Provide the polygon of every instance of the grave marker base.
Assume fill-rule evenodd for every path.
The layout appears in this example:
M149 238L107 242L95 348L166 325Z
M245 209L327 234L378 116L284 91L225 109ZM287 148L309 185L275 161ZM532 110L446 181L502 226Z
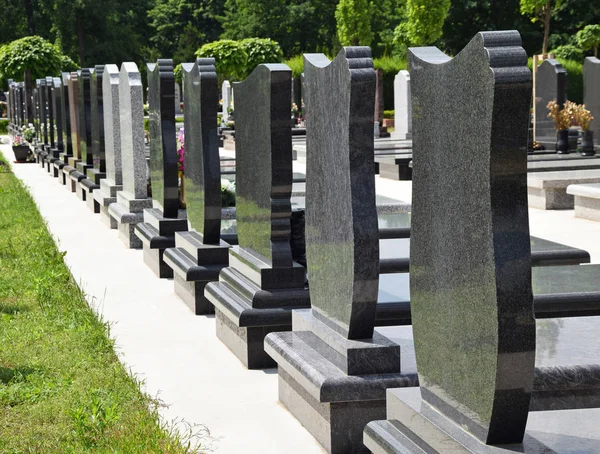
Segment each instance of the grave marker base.
M148 198L144 199L134 199L125 192L121 191L117 193L117 202L109 205L108 210L109 216L116 221L119 232L119 237L128 248L133 249L138 249L142 248L142 242L135 234L135 229L136 225L143 222L143 210L152 207L152 199Z
M117 221L111 217L108 210L109 206L117 201L117 192L122 191L123 187L122 185L114 185L106 179L102 179L100 182L100 189L93 192L93 198L98 205L100 210L101 220L112 229L117 229L118 225Z

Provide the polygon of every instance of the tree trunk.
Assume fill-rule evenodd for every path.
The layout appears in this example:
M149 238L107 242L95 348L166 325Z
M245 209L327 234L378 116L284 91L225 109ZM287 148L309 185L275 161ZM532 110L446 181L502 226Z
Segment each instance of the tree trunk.
M81 15L81 11L77 15L77 26L78 46L78 50L81 68L85 67L85 34L83 21Z
M30 35L32 36L36 34L35 31L35 27L33 19L33 6L31 0L26 0L24 1L26 12L27 22L27 26L29 34Z
M551 0L547 0L546 4L543 9L544 19L544 34L542 54L543 54L543 59L547 59L548 48L547 50L550 29L551 7Z

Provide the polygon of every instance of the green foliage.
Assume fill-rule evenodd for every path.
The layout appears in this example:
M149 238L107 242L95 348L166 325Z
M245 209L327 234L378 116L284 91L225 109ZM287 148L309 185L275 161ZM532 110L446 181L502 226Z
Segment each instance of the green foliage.
M196 53L197 57L211 57L215 58L215 63L219 76L226 79L235 80L240 80L244 78L248 61L248 55L240 42L228 39L224 39L203 45Z
M600 23L595 25L589 25L584 28L577 33L575 37L575 42L584 50L589 50L593 49L595 57L598 57L598 48L600 45Z
M182 68L181 64L177 64L174 68L174 75L176 83L178 83L180 86L181 88L182 84Z
M302 55L298 55L285 60L284 62L292 71L292 77L296 78L301 76L304 71L304 59Z
M394 108L394 78L399 71L408 68L405 59L397 57L380 57L373 60L375 70L380 68L383 72L384 86L384 107L388 109Z
M531 20L535 22L540 19L539 15L542 15L545 8L549 0L520 0L520 10L521 14L525 15L529 15L533 16Z
M4 119L0 119L0 135L4 135L8 134L8 130L9 120L6 118L2 118Z
M371 30L370 7L368 0L340 0L336 8L335 15L337 27L337 34L339 41L342 46L369 46L373 39L373 34Z
M384 110L384 118L387 119L394 119L395 117L395 111L393 110Z
M17 81L22 81L24 76L24 72L29 69L33 80L48 76L57 76L60 74L63 61L63 56L51 43L38 36L31 36L16 40L2 47L0 54L0 75L6 79L11 78Z
M567 60L582 61L584 56L584 52L579 48L575 46L571 45L563 45L557 47L549 52L554 54L556 58Z
M404 0L371 0L370 6L371 16L371 27L374 37L372 44L372 51L374 56L381 56L379 55L389 56L396 53L394 42L394 29L403 19L404 10L399 6L405 4Z
M247 55L246 72L245 70L246 75L250 74L258 65L268 63L278 63L282 61L283 57L283 53L278 43L274 40L263 38L247 38L239 42Z
M432 44L442 36L444 22L451 4L450 0L441 0L437 2L431 2L427 0L407 0L406 7L406 18L394 31L396 43L413 46L422 46Z

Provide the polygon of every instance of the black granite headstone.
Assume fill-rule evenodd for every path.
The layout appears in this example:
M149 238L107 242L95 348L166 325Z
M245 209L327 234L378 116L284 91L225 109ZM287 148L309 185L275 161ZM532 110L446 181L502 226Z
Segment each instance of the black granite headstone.
M38 92L39 102L39 116L41 128L41 136L44 145L49 143L48 135L47 114L46 88L45 90L46 80L44 79L37 79L36 84Z
M148 65L148 97L150 124L150 171L152 191L152 197L165 218L177 218L179 206L178 178L175 121L174 98L174 86L175 82L173 70L173 60L163 59Z
M91 78L90 88L91 108L91 119L92 151L93 169L89 170L87 176L99 185L99 179L103 177L106 171L105 154L104 122L103 99L103 82L104 65L96 65Z
M64 151L64 155L63 160L66 164L68 157L73 156L73 151L71 131L70 102L68 85L70 78L70 74L64 71L61 76L62 78L62 96L61 100L62 124Z
M583 72L584 94L584 103L586 107L590 112L594 118L590 128L594 133L594 144L600 144L600 59L593 57L586 57L584 64Z
M567 99L567 72L557 60L549 59L541 63L537 69L536 75L535 94L535 140L544 143L544 146L554 148L556 140L556 131L553 120L547 116L549 112L547 106L549 102L555 100L561 107Z
M52 95L52 108L54 116L55 132L56 132L55 139L55 147L57 151L56 158L58 158L58 154L62 152L64 148L63 135L63 125L62 96L63 95L61 78L56 77L52 79L51 91Z
M54 114L54 106L52 93L53 81L53 77L46 77L46 85L45 85L47 109L48 114L47 119L48 128L49 144L51 149L54 149L56 144L55 141L55 127L56 129Z
M82 68L78 78L78 89L79 119L78 123L80 150L82 162L78 164L78 170L84 174L87 169L93 166L92 142L91 99L91 80L94 68Z

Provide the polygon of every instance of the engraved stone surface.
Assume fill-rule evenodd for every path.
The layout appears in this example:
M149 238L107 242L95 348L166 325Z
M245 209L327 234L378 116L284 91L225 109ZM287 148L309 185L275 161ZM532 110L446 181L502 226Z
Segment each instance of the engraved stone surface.
M307 261L310 277L311 303L315 316L349 339L372 338L378 289L379 257L378 231L373 170L374 150L372 121L364 121L373 116L373 101L375 94L375 73L368 48L346 48L332 64L323 54L306 54L304 98L312 113L307 118L307 164L306 227ZM336 85L341 87L336 91L329 88ZM336 130L342 130L345 134L335 134ZM331 184L337 185L332 191Z
M156 208L162 210L164 218L177 218L179 206L178 177L174 103L174 87L175 83L173 69L173 61L169 59L159 59L156 64L148 63L148 97L150 124L150 171L152 190L152 196Z
M401 139L412 139L412 107L410 85L410 74L407 70L402 70L395 76L394 83L394 108L395 116L393 137Z
M531 87L531 76L518 32L480 32L453 60L434 47L409 49L409 58L412 80L414 162L410 282L412 319L418 370L423 399L456 423L466 428L476 437L488 444L520 442L523 437L530 402L535 356L535 324L532 301L530 249L526 186L526 146ZM448 158L457 165L448 167Z
M556 132L553 120L547 116L549 112L546 105L551 101L555 100L562 106L567 99L567 72L557 60L549 59L543 62L539 66L536 73L535 98L535 140L539 140L544 138L548 139L551 146L555 142Z
M292 171L291 131L289 122L285 121L291 95L291 71L286 65L259 65L247 79L234 85L236 104L236 213L239 247L259 254L272 262L272 268L284 268L292 266L292 257L290 244L290 234Z
M79 122L78 120L80 150L82 163L87 166L93 166L92 142L91 101L91 79L94 68L82 68L78 78L79 112Z
M79 76L79 72L71 72L68 86L69 100L69 115L71 123L71 141L74 159L81 159L81 150L79 130L79 84L78 80Z
M106 169L106 177L108 185L122 185L121 151L121 144L120 123L119 88L120 76L118 67L113 64L109 64L104 67L104 72L102 80L103 116L105 147Z
M102 173L106 172L105 152L105 142L103 96L103 83L104 65L96 65L91 76L90 87L91 115L92 160L93 160L94 171Z
M586 107L591 113L595 120L592 121L590 130L594 131L594 144L600 144L600 59L593 57L586 57L584 64L583 72L584 94L584 103Z
M61 76L61 90L62 88L61 107L62 128L63 136L63 150L67 157L73 155L73 151L71 131L70 98L69 93L70 74L64 71Z
M221 199L220 166L217 127L218 87L217 76L214 59L199 59L193 64L182 64L183 83L186 100L184 121L185 125L185 175L187 216L192 228L202 235L204 244L219 244L221 224Z
M127 194L130 199L147 199L146 163L144 145L143 87L140 73L136 64L132 62L125 62L121 65L119 92L119 106L121 122L120 128L121 136L121 151L123 182L123 192Z

